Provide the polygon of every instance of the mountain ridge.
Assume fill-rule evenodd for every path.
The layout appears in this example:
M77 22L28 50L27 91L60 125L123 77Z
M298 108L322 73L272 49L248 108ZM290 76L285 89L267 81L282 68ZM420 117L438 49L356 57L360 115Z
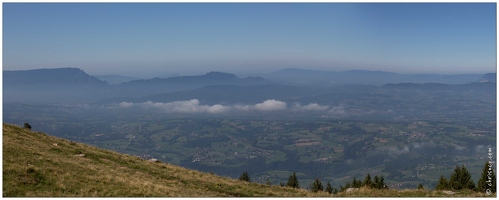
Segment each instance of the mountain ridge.
M160 78L156 77L151 79L143 79L126 82L121 84L122 85L145 84L157 83L172 84L184 84L187 82L195 83L198 82L207 82L211 84L215 84L220 83L223 81L231 81L246 80L246 78L240 78L233 74L221 72L212 71L203 75L189 76L179 76L164 78ZM260 80L264 79L260 77L253 77L256 78L261 78Z
M113 75L93 75L93 76L102 81L104 81L108 82L108 83L113 85L134 80L139 80L140 78L133 77L129 76Z
M3 71L3 78L4 84L11 85L18 85L41 84L79 84L102 85L108 85L108 83L100 80L88 74L82 70L78 68L45 68L43 69L22 70L8 71Z
M487 73L485 74L481 77L480 78L477 82L489 82L496 83L496 73Z
M457 84L464 84L473 82L480 78L483 74L456 74L452 75L436 74L402 74L391 72L382 71L360 70L332 71L327 71L293 68L292 68L285 69L273 72L262 77L272 80L278 80L283 82L287 82L287 80L294 80L294 82L303 85L345 85L352 84L375 85L379 86L390 83L392 84L409 82L414 83L434 83Z
M315 87L320 91L331 87L351 85L367 85L382 86L388 84L408 83L423 84L433 83L438 84L460 84L477 83L480 77L495 77L491 74L478 76L474 75L406 75L402 76L391 72L360 70L353 70L341 72L333 72L297 69L293 68L281 70L282 71L293 72L289 75L271 77L276 73L271 73L269 78L263 76L251 76L240 78L230 73L212 71L203 75L145 79L134 80L117 84L110 84L86 73L78 68L55 68L47 69L4 71L4 102L28 102L32 103L36 101L62 103L89 103L114 98L141 98L152 95L165 93L180 92L188 93L187 91L194 90L209 86L260 86L271 85ZM491 82L490 80L481 78L479 82ZM228 93L223 95L232 98ZM275 91L276 95L283 91ZM263 91L268 90L263 87Z

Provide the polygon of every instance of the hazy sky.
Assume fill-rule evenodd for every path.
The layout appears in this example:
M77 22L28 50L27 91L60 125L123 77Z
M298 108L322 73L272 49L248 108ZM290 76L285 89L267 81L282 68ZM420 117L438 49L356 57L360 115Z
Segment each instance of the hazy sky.
M496 71L496 3L441 3L406 3L396 4L374 3L294 3L112 3L3 3L3 70L69 67L78 67L90 74L113 74L142 76L174 73L187 74L199 74L214 70L236 73L254 73L275 71L289 67L336 71L355 69L380 70L402 73L483 73Z

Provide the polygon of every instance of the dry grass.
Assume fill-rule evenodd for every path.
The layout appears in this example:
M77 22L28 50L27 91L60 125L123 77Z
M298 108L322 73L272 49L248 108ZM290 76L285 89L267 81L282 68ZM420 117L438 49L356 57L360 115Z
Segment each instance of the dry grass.
M93 147L50 136L43 133L30 131L13 125L3 124L3 197L10 197L243 197L259 196L264 197L329 197L333 196L342 197L380 197L384 196L397 197L422 197L435 196L458 197L465 196L469 197L486 196L484 194L469 192L463 192L453 195L449 195L434 191L398 191L394 190L384 191L364 189L351 193L341 193L333 195L323 192L313 193L303 189L298 189L276 186L270 186L254 183L250 183L200 172L160 162L151 162L135 157ZM85 154L85 156L76 156L80 154Z
M416 190L412 189L398 190L388 189L390 190L377 190L365 188L360 188L359 190L348 193L344 192L334 196L341 197L496 197L496 194L491 195L489 196L484 193L479 193L472 191L456 191L455 194L446 194L441 191L431 190Z
M121 154L49 136L43 133L29 131L13 125L3 124L3 197L82 197L201 197L260 196L264 197L273 196L285 197L290 196L308 197L319 195L308 191L276 186L269 186L253 183L249 183L191 170L180 167L159 162L149 162L133 156ZM85 154L85 157L75 156L79 154Z

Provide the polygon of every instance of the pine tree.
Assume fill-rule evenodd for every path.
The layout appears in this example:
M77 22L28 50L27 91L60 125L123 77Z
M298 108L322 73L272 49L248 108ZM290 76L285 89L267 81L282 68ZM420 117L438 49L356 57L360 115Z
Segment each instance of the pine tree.
M461 178L460 180L463 187L463 189L475 190L476 188L476 186L471 177L471 173L466 169L464 165L463 165L461 169Z
M456 167L451 175L450 179L449 180L449 184L451 189L454 190L460 190L464 187L463 186L460 179L461 179L461 169L460 167L456 165Z
M351 187L351 186L349 182L348 182L343 186L340 185L340 192L342 192L347 191L345 190Z
M346 188L344 186L340 185L340 190L338 191L342 192L346 190Z
M380 181L377 175L375 175L374 179L374 183L372 187L373 188L377 189L381 189L380 182Z
M450 189L454 190L458 190L467 189L473 190L475 189L475 185L472 179L471 180L471 175L464 165L461 167L457 166L451 175L451 176L449 181Z
M381 174L380 181L380 189L388 189L388 186L385 184L384 179L384 178Z
M351 188L350 182L349 184L348 181L345 185L345 190L349 188Z
M360 188L362 183L361 182L361 181L356 179L356 177L354 177L352 183L352 187L356 188Z
M436 190L448 190L450 188L449 183L449 181L442 175L441 175L439 180L436 186Z
M422 184L423 183L419 183L418 187L416 188L419 190L424 190L424 188Z
M246 172L242 172L244 173L239 177L239 180L244 181L251 182L250 179L248 172L244 171Z
M313 184L312 185L311 189L313 193L314 192L323 191L323 186L320 180L318 179L320 178L316 178Z
M330 195L333 191L333 189L331 184L328 180L327 185L325 191L329 193Z
M289 187L295 188L299 188L299 183L295 172L293 172L292 176L291 174L288 180L287 185Z
M496 179L495 174L492 167L491 163L487 161L484 167L480 178L477 184L477 191L480 192L486 192L488 188L490 192L495 193L496 193Z
M371 179L371 177L369 173L368 173L363 183L362 182L362 186L372 187L373 183Z

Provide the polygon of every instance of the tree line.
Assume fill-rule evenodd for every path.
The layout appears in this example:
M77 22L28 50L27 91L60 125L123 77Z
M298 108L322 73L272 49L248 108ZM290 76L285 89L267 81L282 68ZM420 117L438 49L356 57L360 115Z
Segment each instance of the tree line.
M442 174L436 186L435 190L471 190L479 192L496 193L496 178L491 163L487 161L483 169L480 179L476 185L472 179L471 175L464 165L460 167L456 166L449 179L445 178ZM330 194L335 194L346 191L349 188L357 188L366 187L366 188L383 190L389 188L385 181L384 177L375 175L373 179L369 173L368 173L363 181L359 180L355 176L352 181L340 186L339 190L332 187L330 182L328 181L325 188L319 178L316 178L310 186L310 191L315 192L324 191ZM281 187L301 188L295 172L289 176L286 184L282 182L280 184ZM248 172L244 172L239 178L239 180L244 181L251 182ZM420 183L417 188L419 190L424 190L424 186ZM272 185L268 179L266 185Z
M471 175L464 165L460 166L462 167L457 166L451 174L449 179L448 179L441 175L439 180L436 186L436 190L470 190L479 192L496 193L496 179L495 174L492 168L492 163L487 161L482 171L482 174L476 186L473 181Z
M316 178L310 186L310 191L315 192L324 191L330 194L336 194L345 190L351 187L368 187L374 189L388 189L388 186L385 184L383 176L379 177L375 175L374 180L372 180L369 172L364 180L364 181L357 180L355 177L351 183L349 182L344 185L346 186L340 186L340 190L333 188L330 182L328 181L325 188L319 178ZM286 184L282 182L280 184L281 187L285 187L300 188L299 182L297 178L296 172L292 172L294 173L290 175ZM239 180L244 181L251 182L249 174L245 171L239 178ZM271 185L268 179L266 185Z

